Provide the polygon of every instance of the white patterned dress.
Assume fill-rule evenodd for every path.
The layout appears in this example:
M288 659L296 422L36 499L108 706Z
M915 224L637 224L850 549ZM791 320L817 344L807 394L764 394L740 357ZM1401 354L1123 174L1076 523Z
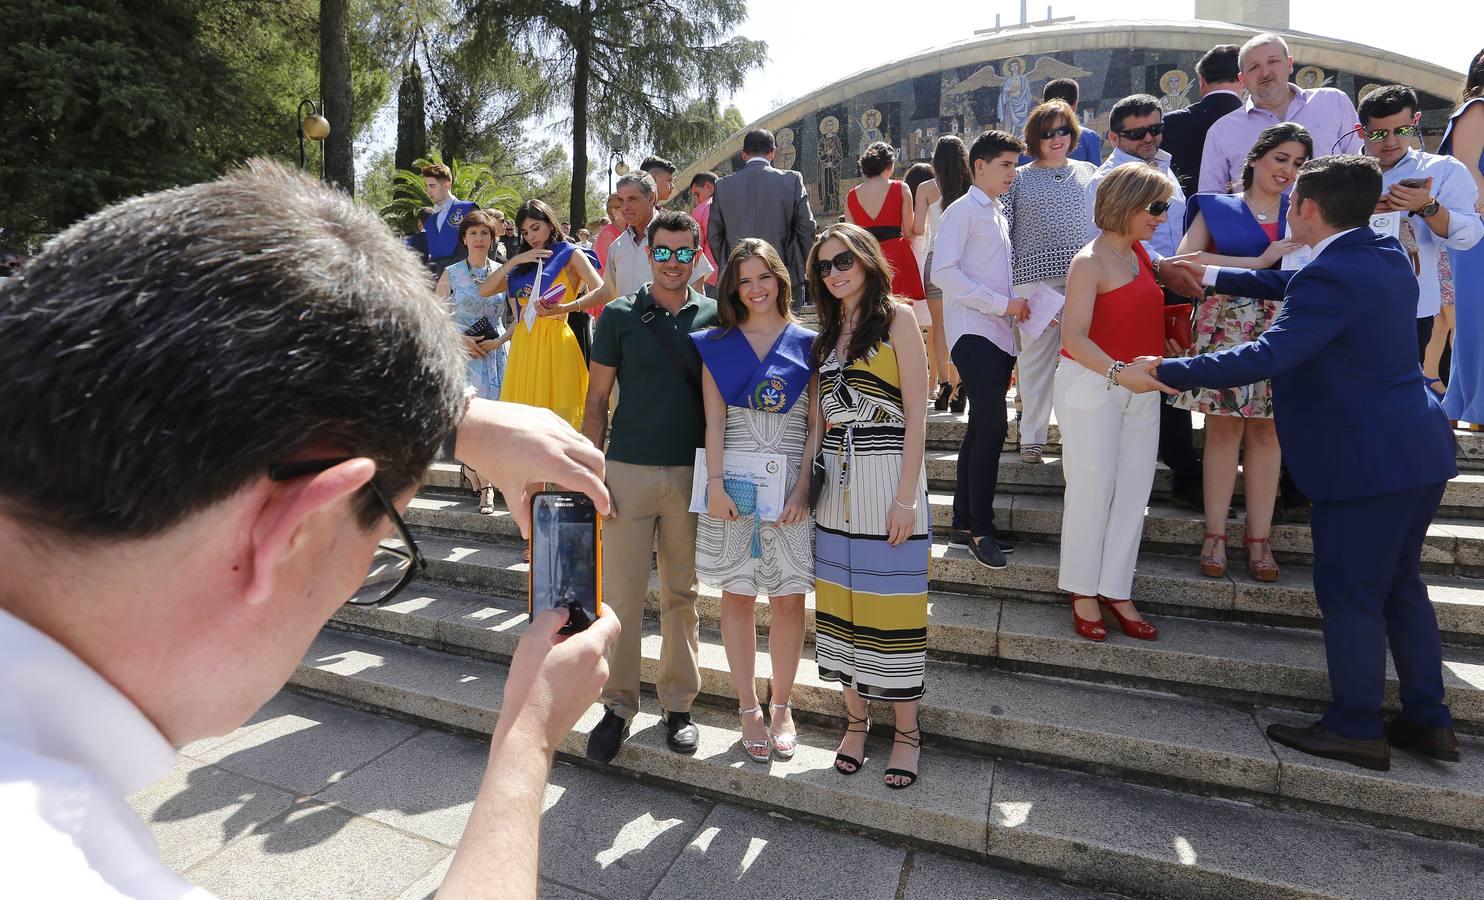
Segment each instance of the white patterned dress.
M696 567L698 579L706 585L737 594L781 596L814 590L814 525L812 517L799 524L783 526L763 521L760 530L761 558L752 559L753 518L747 515L730 522L703 514L698 517ZM728 405L724 441L726 450L778 454L788 459L787 491L792 492L799 476L807 433L808 402L805 396L794 403L788 412L780 414Z

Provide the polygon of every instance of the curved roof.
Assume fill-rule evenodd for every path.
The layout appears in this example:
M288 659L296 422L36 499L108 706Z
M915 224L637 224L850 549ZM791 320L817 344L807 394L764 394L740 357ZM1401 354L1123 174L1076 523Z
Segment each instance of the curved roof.
M773 110L711 148L703 157L676 177L677 184L685 184L696 171L716 169L738 152L745 131L760 127L775 131L815 111L913 77L1013 56L1083 49L1156 48L1202 52L1219 43L1242 43L1252 36L1269 29L1204 20L1146 19L1112 19L1048 22L985 32L850 75ZM1367 76L1382 84L1401 83L1437 96L1452 97L1464 82L1463 74L1434 64L1360 44L1299 32L1277 30L1287 41L1294 56L1305 63Z

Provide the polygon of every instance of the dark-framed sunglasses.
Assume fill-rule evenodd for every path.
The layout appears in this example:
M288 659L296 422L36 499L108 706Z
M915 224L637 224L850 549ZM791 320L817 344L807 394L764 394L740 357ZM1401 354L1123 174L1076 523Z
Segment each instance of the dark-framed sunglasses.
M1118 130L1116 133L1128 140L1135 141L1143 140L1147 135L1152 136L1158 136L1162 134L1164 128L1163 123L1155 123L1150 125L1138 128L1123 130Z
M1420 127L1415 124L1404 124L1391 129L1362 129L1361 133L1367 142L1378 143L1383 141L1393 134L1399 138L1415 138L1420 136Z
M1072 127L1065 125L1054 128L1040 131L1040 138L1043 140L1049 140L1055 137L1069 137L1072 133Z
M664 263L669 262L672 256L682 264L691 264L700 252L698 249L688 248L673 249L666 247L652 247L651 252L652 257L655 262Z
M814 264L815 274L821 279L829 276L832 269L842 272L849 271L856 264L856 256L852 251L846 250L829 259L818 259Z
M413 580L426 570L427 565L406 524L391 501L373 481L368 486L381 505L385 514L394 526L397 535L380 540L374 553L366 576L361 585L347 602L359 606L374 607L386 604ZM271 481L284 481L321 473L354 457L343 457L273 464L268 468Z
M1169 210L1171 203L1165 200L1158 200L1150 203L1146 208L1146 212L1153 216L1159 216L1164 214Z

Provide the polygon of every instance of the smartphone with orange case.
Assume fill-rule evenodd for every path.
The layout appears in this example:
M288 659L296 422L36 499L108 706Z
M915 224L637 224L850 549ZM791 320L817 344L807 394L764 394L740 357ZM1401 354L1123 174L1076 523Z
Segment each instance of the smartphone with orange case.
M601 517L587 495L576 492L544 491L533 495L532 503L531 559L528 574L528 609L532 617L547 608L568 608L569 620L559 633L572 634L584 630L602 614L601 586L602 578Z

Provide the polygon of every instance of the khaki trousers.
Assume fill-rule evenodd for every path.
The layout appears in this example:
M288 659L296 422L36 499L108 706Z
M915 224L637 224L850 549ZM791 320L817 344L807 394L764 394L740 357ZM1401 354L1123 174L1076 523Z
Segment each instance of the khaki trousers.
M650 560L658 539L661 645L657 692L663 710L688 713L700 689L697 584L695 568L697 515L688 511L694 468L646 466L609 461L606 468L606 480L617 514L603 524L603 600L618 617L623 631L609 658L609 677L602 696L602 704L627 719L638 713L641 677L643 622L651 568Z

